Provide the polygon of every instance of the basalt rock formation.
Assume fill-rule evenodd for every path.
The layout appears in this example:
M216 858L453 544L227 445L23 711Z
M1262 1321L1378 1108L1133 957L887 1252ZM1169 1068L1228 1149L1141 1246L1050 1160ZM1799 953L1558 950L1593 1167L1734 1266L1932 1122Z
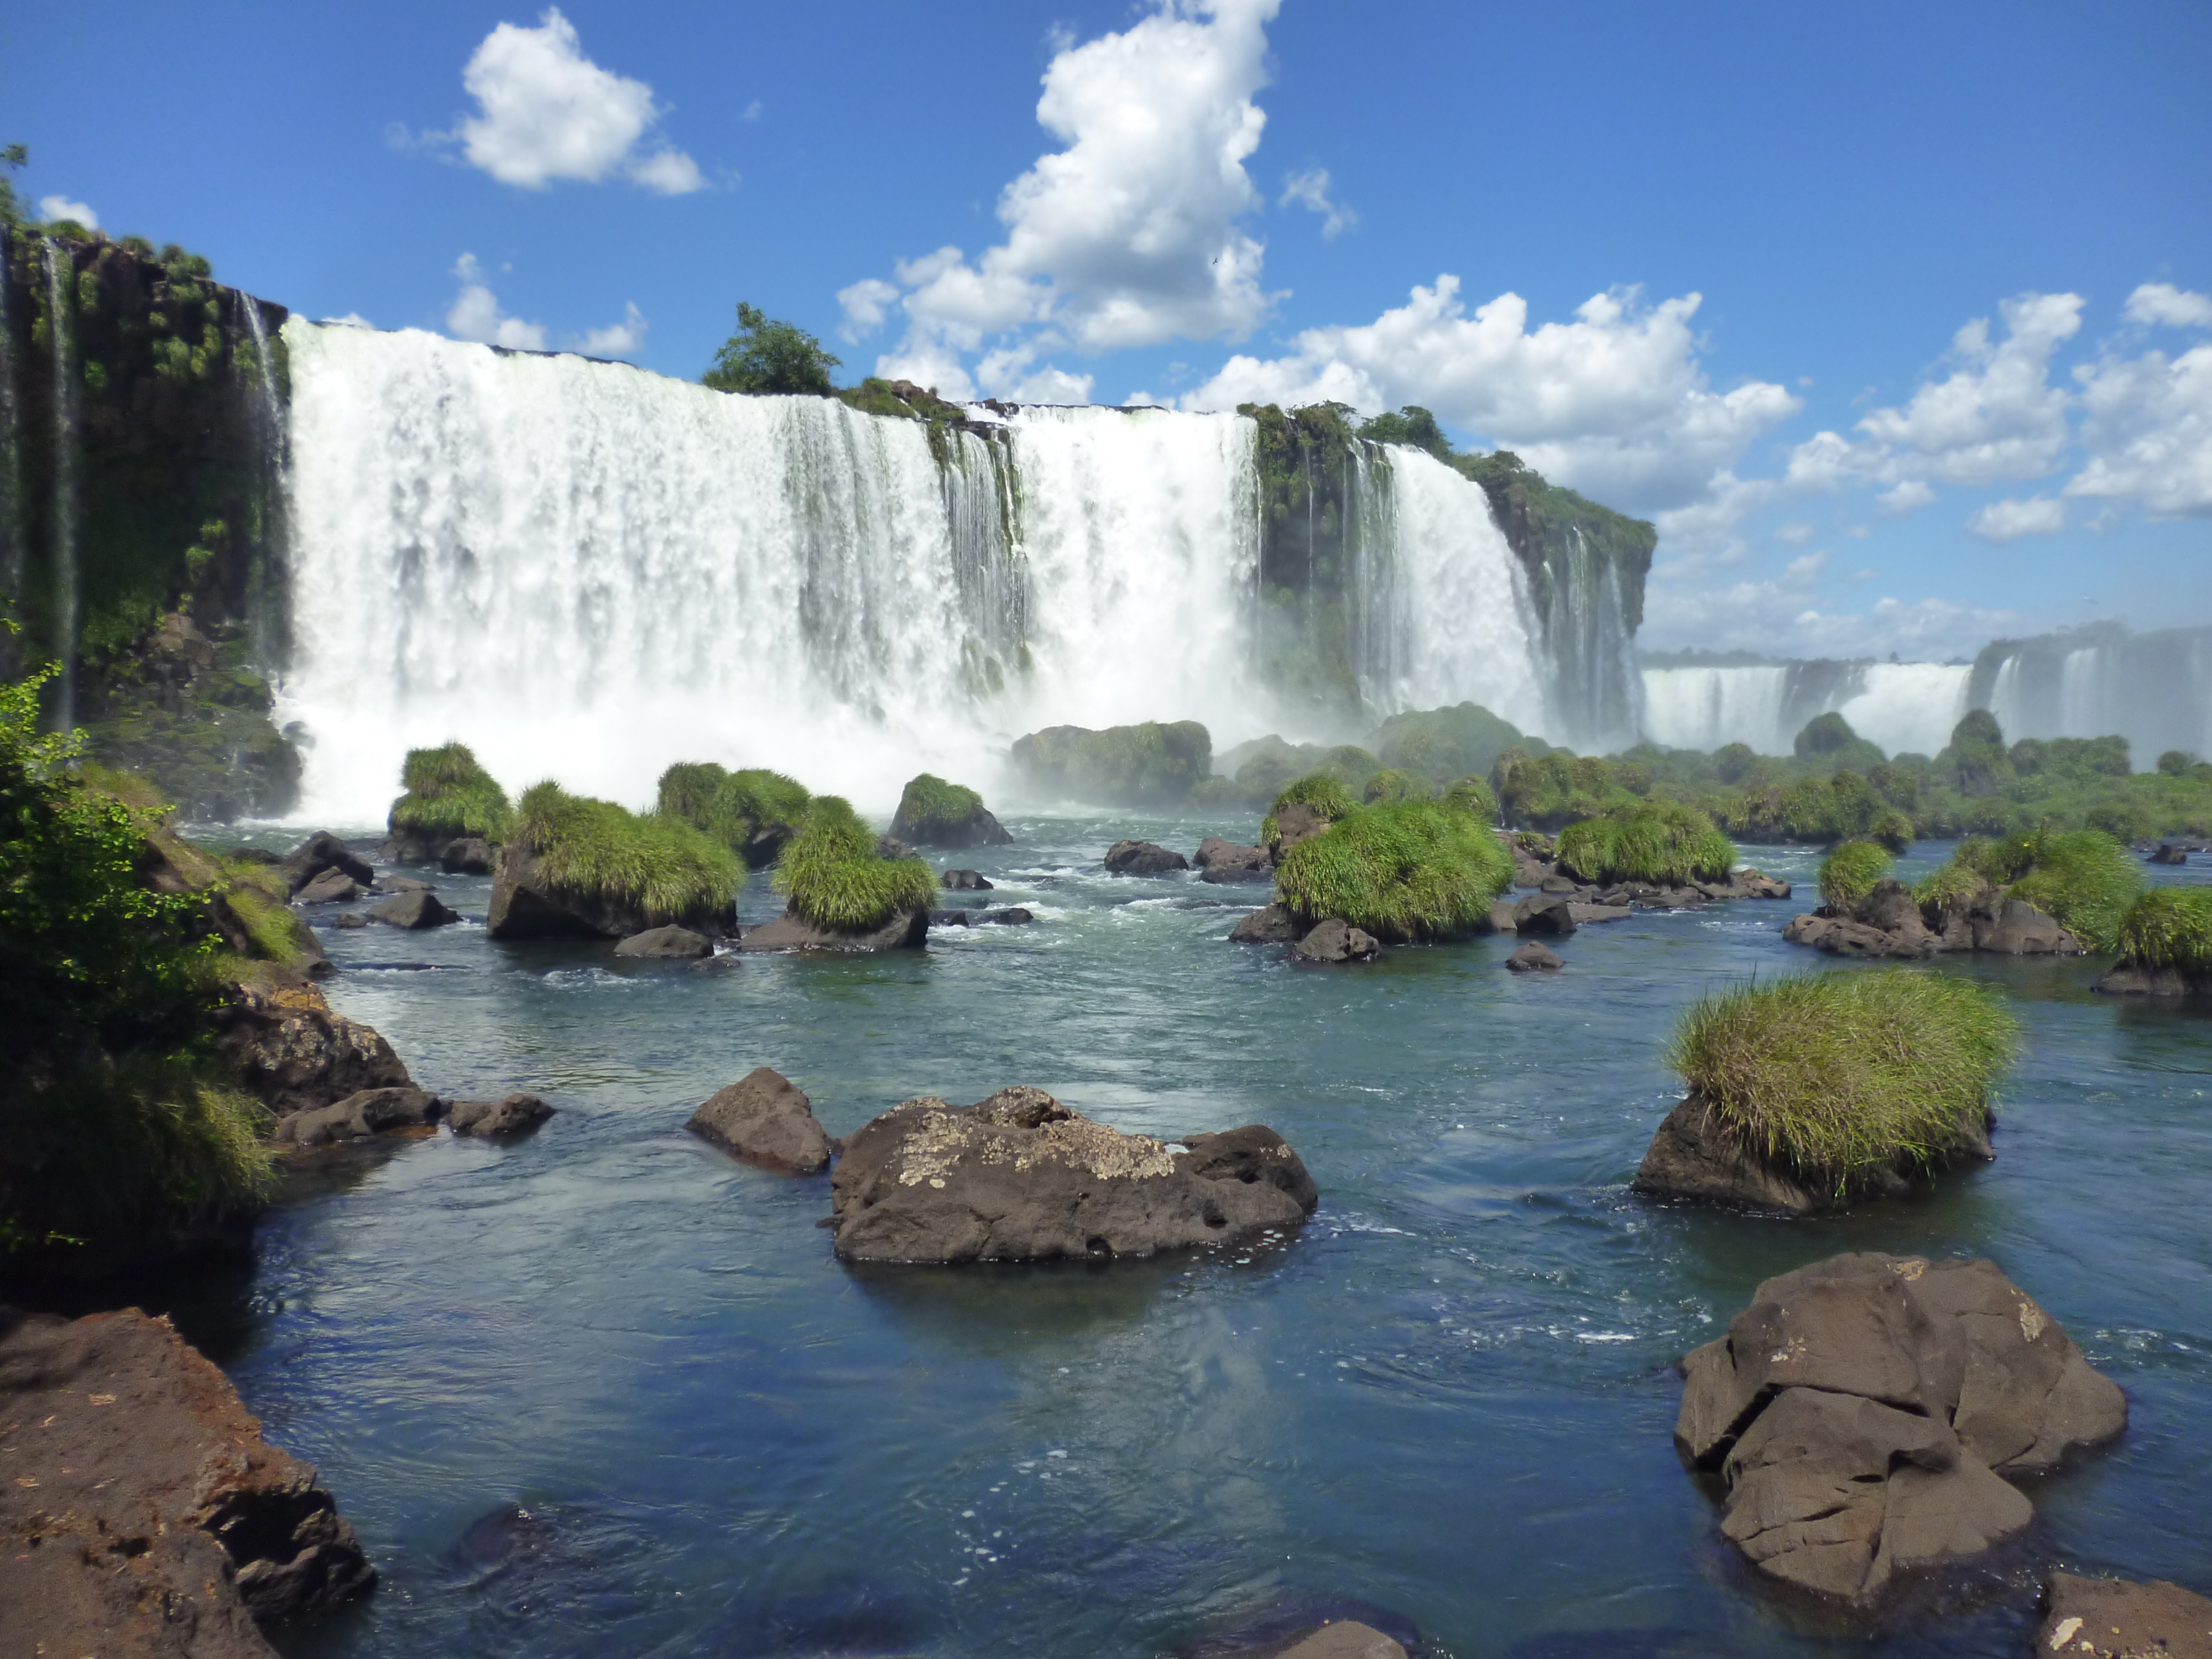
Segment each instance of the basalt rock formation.
M813 1116L807 1095L771 1068L762 1066L711 1097L696 1109L686 1127L693 1133L747 1162L787 1173L816 1174L827 1168L838 1146Z
M332 1012L319 989L306 982L274 975L238 985L219 1017L216 1052L243 1084L280 1115L331 1105L365 1090L408 1086L412 1079L387 1041L371 1028Z
M1828 907L1796 917L1784 929L1784 939L1834 955L1917 958L1941 953L1973 951L2008 955L2081 955L2087 947L2054 918L2021 899L2008 897L1986 881L1974 892L1950 901L1917 902L1902 882L1885 878L1847 915L1831 914Z

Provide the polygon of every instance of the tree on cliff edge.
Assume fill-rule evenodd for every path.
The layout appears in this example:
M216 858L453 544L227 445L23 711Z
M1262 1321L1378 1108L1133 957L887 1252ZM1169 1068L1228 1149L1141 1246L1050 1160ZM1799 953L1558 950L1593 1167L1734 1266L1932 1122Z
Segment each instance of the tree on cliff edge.
M711 388L729 392L831 395L836 391L830 371L841 367L841 360L823 349L817 337L790 323L768 318L759 308L741 301L737 308L739 328L722 344L702 382Z

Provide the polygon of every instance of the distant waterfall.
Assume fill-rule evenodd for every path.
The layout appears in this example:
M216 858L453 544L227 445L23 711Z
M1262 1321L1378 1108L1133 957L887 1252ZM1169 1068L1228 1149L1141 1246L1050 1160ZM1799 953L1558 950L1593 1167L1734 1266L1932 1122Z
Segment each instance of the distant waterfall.
M1974 702L1994 713L2008 737L2091 737L2117 733L2128 738L2136 769L2147 769L2168 749L2212 757L2212 628L2177 629L2133 635L2110 626L1994 644L1983 652L1972 670Z
M1951 729L1966 711L1970 669L1962 665L1810 661L1732 665L1646 667L1643 672L1645 733L1652 741L1668 747L1709 750L1739 742L1764 755L1789 755L1798 730L1820 713L1839 712L1858 734L1889 753L1912 752L1932 755L1948 743Z
M548 777L635 803L676 758L773 765L875 806L923 766L989 787L1009 739L1042 725L1198 718L1224 746L1269 730L1308 736L1268 684L1255 640L1262 600L1255 422L1246 416L1086 407L984 409L934 434L924 422L867 416L825 398L732 397L626 366L294 320L289 323L292 653L283 710L308 731L307 810L356 822L382 815L404 749L459 736L510 786ZM1345 623L1357 700L1370 715L1472 700L1531 730L1576 736L1553 719L1553 672L1521 571L1480 488L1420 452L1362 446L1346 492L1354 514Z

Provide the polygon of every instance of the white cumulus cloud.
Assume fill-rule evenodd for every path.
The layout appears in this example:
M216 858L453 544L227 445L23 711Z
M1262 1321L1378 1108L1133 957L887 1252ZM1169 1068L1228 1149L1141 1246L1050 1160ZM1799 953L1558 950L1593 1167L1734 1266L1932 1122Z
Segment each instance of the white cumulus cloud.
M2125 320L2137 325L2212 329L2212 295L2183 290L2172 283L2141 284L2130 296L2123 311Z
M99 230L100 223L97 215L88 204L57 194L40 198L38 205L41 217L47 222L72 221L90 230Z
M1355 210L1331 198L1331 175L1326 168L1312 168L1292 174L1288 179L1278 205L1286 206L1296 204L1323 216L1322 234L1325 240L1331 240L1358 222Z
M577 343L577 349L586 356L620 358L632 356L641 348L648 325L634 302L626 302L623 321L586 332Z
M846 319L838 332L848 341L856 343L881 328L890 306L897 301L901 291L895 284L878 278L866 278L839 290L836 296Z
M2037 495L2026 500L2007 499L1990 503L1974 513L1966 522L1967 532L1977 538L1997 546L2009 544L2025 537L2058 534L2065 528L2065 511L2063 501Z
M547 332L544 325L504 314L487 282L481 264L472 253L464 252L453 270L462 284L447 315L447 330L457 338L520 349L542 350L546 349Z
M2108 357L2075 370L2086 412L2081 435L2088 461L2065 488L2068 495L2104 500L2116 510L2136 506L2154 518L2212 516L2212 344L2203 344L2170 360L2155 349L2132 359Z
M501 22L478 46L464 70L464 86L478 104L478 113L464 120L458 132L466 160L503 183L538 190L559 179L597 182L617 173L661 194L681 194L702 189L705 182L693 158L672 147L642 148L660 114L649 84L604 70L582 54L576 29L556 7L534 27Z

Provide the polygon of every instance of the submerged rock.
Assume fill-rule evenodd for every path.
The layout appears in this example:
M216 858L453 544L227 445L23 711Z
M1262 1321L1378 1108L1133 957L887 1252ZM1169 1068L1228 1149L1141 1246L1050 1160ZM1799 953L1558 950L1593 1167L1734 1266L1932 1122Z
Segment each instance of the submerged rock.
M199 1659L270 1659L274 1652L255 1626L319 1614L367 1591L377 1576L313 1468L267 1442L222 1372L179 1337L167 1321L129 1310L69 1322L46 1316L0 1315L0 1416L15 1425L0 1493L0 1593L8 1652Z
M372 1028L333 1013L314 986L284 980L241 983L218 1016L217 1054L240 1082L280 1115L329 1105L364 1090L408 1085L412 1079L388 1042Z
M1034 924L1037 919L1032 912L1024 907L1011 906L976 915L972 919L974 926L1021 926Z
M927 909L895 912L881 927L872 930L850 932L824 928L788 912L767 922L742 929L732 948L745 952L817 951L844 952L872 952L925 946L932 914Z
M940 877L940 885L947 890L992 890L994 884L979 872L972 870L958 869L945 871Z
M679 926L671 925L648 929L623 939L615 946L613 954L617 957L657 959L691 959L713 955L713 942L703 934Z
M693 1133L746 1161L787 1172L813 1175L827 1168L838 1146L814 1118L805 1093L774 1070L763 1066L711 1097L696 1109L686 1127Z
M368 913L368 918L404 929L421 930L434 928L460 921L460 917L426 887L417 887L372 907Z
M309 1148L368 1137L390 1131L434 1125L443 1114L444 1103L432 1094L411 1086L393 1086L364 1090L331 1105L289 1113L276 1123L270 1139L276 1145Z
M1277 902L1242 917L1229 936L1229 942L1249 944L1295 943L1308 931L1287 907Z
M1332 963L1371 960L1381 955L1382 945L1370 933L1334 917L1319 923L1297 940L1293 954L1298 960Z
M1188 863L1182 854L1150 842L1124 839L1113 844L1104 857L1105 868L1116 875L1154 874L1188 869Z
M2147 967L2124 958L2097 980L2093 988L2099 993L2117 995L2184 996L2204 994L2212 988L2193 980L2179 969L2171 967Z
M2045 1615L2037 1636L2038 1654L2076 1656L2078 1659L2212 1659L2212 1601L2164 1580L2144 1583L2087 1577L2054 1571L2045 1587Z
M2167 866L2185 866L2189 860L2185 848L2171 843L2160 843L2148 857L2147 861L2154 865Z
M1238 845L1216 836L1202 839L1194 861L1201 872L1200 879L1210 884L1273 881L1274 864L1263 847Z
M516 1091L493 1102L455 1101L447 1108L447 1121L456 1135L495 1139L516 1137L535 1130L555 1113L555 1109L538 1096Z
M2126 1402L2117 1386L2092 1369L2058 1325L1988 1261L1929 1261L1869 1253L1834 1257L1763 1283L1723 1339L1691 1352L1680 1364L1686 1383L1674 1436L1678 1451L1692 1468L1718 1472L1725 1490L1722 1530L1762 1572L1802 1589L1861 1603L1878 1599L1902 1573L1966 1560L2027 1527L2031 1502L2001 1476L2047 1473L2075 1450L2111 1440L2126 1424Z
M1318 1193L1296 1153L1271 1130L1258 1125L1187 1139L1182 1148L1082 1118L1040 1089L1014 1086L964 1109L929 1096L906 1101L847 1138L832 1184L835 1249L845 1259L937 1262L1109 1256L1249 1240L1269 1231L1293 1231L1316 1207Z
M1509 971L1518 973L1560 971L1565 964L1561 957L1544 945L1533 939L1518 946L1506 959L1505 965Z

